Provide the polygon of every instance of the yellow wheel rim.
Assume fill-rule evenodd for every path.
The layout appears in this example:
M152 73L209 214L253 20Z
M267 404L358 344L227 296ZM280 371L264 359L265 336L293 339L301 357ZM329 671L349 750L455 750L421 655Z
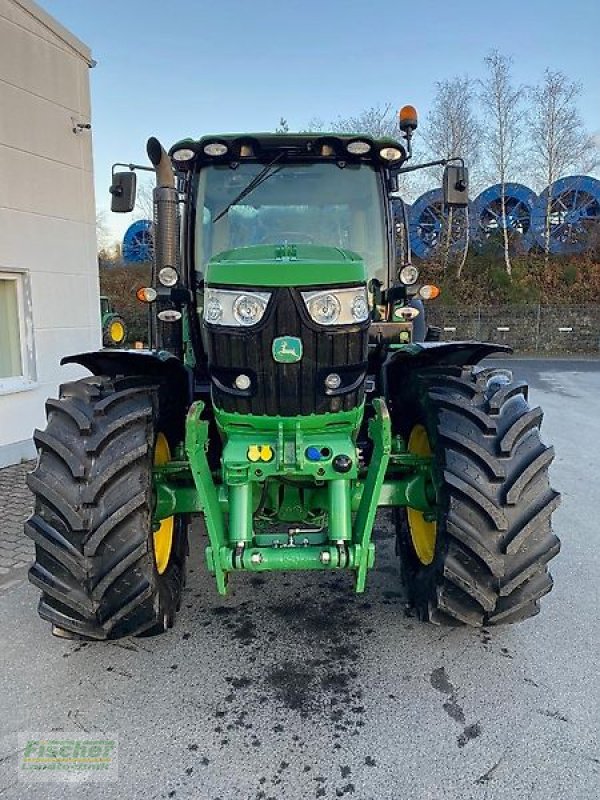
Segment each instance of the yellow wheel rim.
M437 522L425 520L423 512L410 508L407 509L410 535L415 552L420 562L424 565L428 565L432 563L434 557L437 534ZM432 453L426 429L419 424L413 427L409 436L408 449L410 453L422 456L428 456Z
M169 517L161 520L159 529L153 533L155 561L158 573L161 574L166 570L169 560L172 548L174 528L174 516ZM168 442L164 434L158 433L155 446L154 455L154 465L159 466L169 462L170 458L170 450Z
M120 343L124 340L125 336L125 331L123 323L117 320L112 322L109 329L109 335L111 339L114 343Z

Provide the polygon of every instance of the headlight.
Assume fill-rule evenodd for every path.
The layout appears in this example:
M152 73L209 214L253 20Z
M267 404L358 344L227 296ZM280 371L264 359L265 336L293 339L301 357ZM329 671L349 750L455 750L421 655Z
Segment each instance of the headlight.
M195 156L195 152L188 148L181 148L174 152L172 155L173 160L180 162L186 162L192 160Z
M256 324L262 317L266 308L267 302L263 297L245 294L240 296L234 301L233 308L233 315L236 321L241 325L247 326Z
M341 308L341 304L338 298L334 294L328 293L320 293L315 296L305 299L309 313L314 321L320 324L327 325L336 324L340 318Z
M271 292L244 292L237 290L211 289L207 290L204 306L204 318L207 323L215 325L232 326L236 327L256 325L263 317L271 296Z
M368 153L371 149L371 145L367 142L362 140L356 140L347 144L346 148L349 153L353 155L364 155Z
M158 278L160 283L166 287L171 287L175 286L179 278L177 271L173 267L167 266L161 269L158 274Z
M228 151L228 147L225 143L219 142L212 142L205 145L203 149L204 153L210 156L217 157L225 155Z
M417 280L419 275L419 271L415 266L411 265L407 265L401 269L399 276L402 283L406 285L410 285L415 284Z
M391 147L385 147L380 150L379 154L382 159L386 161L391 162L397 161L401 159L403 155L402 151L397 148Z
M307 309L313 321L322 325L344 325L362 323L368 319L369 313L367 293L365 287L340 289L325 291L314 291L301 293Z

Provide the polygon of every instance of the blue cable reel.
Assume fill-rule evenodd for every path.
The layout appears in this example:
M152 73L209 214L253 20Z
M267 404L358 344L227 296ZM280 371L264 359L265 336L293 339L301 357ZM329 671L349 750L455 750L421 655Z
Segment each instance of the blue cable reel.
M541 193L532 214L532 226L536 243L544 250L546 246L546 220L548 208L548 200L550 196L550 223L548 248L552 254L568 254L582 252L585 248L590 234L594 227L600 225L600 181L585 174L558 179Z
M446 241L449 216L449 211L444 206L442 188L431 190L420 196L411 206L409 214L410 241L413 254L420 259L425 259L430 256ZM450 250L455 251L464 249L467 233L467 216L464 209L453 209L452 220L452 228L450 238Z
M152 261L153 255L153 241L152 222L149 220L138 220L128 227L124 235L122 249L122 255L124 263L146 263Z
M533 210L537 201L537 195L529 188L523 184L511 182L505 184L505 214L502 213L502 184L497 184L489 187L480 193L473 203L470 218L470 227L472 239L480 243L484 243L502 232L504 228L508 230L513 240L517 236L521 250L528 251L534 243L534 235L532 227L532 220Z

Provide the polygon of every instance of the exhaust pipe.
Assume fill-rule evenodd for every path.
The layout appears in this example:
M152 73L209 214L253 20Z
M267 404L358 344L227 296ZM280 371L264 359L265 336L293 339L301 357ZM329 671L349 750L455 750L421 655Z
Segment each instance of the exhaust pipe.
M178 193L175 186L175 178L169 157L159 141L154 136L147 141L147 154L155 169L156 177L156 186L153 191L154 241L154 268L153 283L157 285L159 271L165 266L174 267L179 273L180 261L179 238L180 234Z
M170 297L170 290L166 290L159 282L158 275L163 267L172 267L181 275L179 197L177 192L175 178L169 157L158 139L151 137L147 143L147 154L155 170L156 178L156 185L153 191L153 264L152 285L157 289L158 297L157 308L159 319L151 324L151 341L154 348L159 349L165 347L178 355L181 348L181 326L176 323L160 321L160 311L173 307Z
M147 143L147 154L156 171L156 179L157 187L168 187L175 188L175 179L170 160L166 152L157 138L151 136Z

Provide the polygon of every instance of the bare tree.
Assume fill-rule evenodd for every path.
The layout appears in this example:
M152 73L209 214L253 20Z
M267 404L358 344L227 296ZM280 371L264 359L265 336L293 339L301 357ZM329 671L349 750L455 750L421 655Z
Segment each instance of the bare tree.
M106 212L104 211L97 210L96 215L96 232L97 246L98 250L105 250L109 245L109 234L106 221Z
M346 117L339 117L325 125L322 120L314 118L310 121L308 130L328 130L334 132L349 134L354 133L358 135L362 134L376 139L383 138L401 139L396 108L391 102L372 106L354 115ZM406 202L411 202L423 189L420 173L399 174L399 193Z
M493 179L498 181L501 187L501 211L505 266L508 275L513 276L509 248L509 239L506 215L506 185L514 176L519 165L522 147L522 107L525 96L525 86L514 86L511 72L512 60L496 50L484 59L488 75L480 84L480 98L482 106L486 113L486 121L483 138L486 145L486 153Z
M570 81L563 72L546 69L542 82L529 91L530 107L528 121L532 174L539 187L548 186L545 221L544 248L547 262L549 258L551 229L551 216L553 201L551 186L556 180L572 170L591 171L597 163L597 152L593 137L586 132L576 104L581 91L581 85Z
M479 162L482 127L476 116L475 103L477 98L475 82L467 76L454 78L436 83L436 91L431 110L427 117L423 137L432 159L444 158L448 159L457 156L463 158L472 173L477 170ZM441 181L441 170L438 175Z
M154 206L153 193L155 185L154 177L148 178L145 174L142 178L138 180L136 196L136 204L133 212L133 220L138 220L143 219L153 221Z
M471 182L476 175L479 161L482 130L475 112L476 88L475 83L468 76L456 77L436 83L436 90L431 111L428 115L423 136L432 159L459 157L463 158L470 170ZM459 278L466 261L469 241L468 208L460 215L464 216L465 242L457 274ZM446 266L450 255L452 231L454 223L452 208L448 212L446 244L444 248L444 266ZM441 183L442 173L441 168L438 172L438 179Z
M335 132L364 134L376 138L398 138L399 132L396 110L392 103L388 103L375 105L360 112L356 115L343 118L339 117L330 123L330 129Z
M287 119L282 116L280 118L279 125L276 127L275 132L284 134L289 133L289 125Z

